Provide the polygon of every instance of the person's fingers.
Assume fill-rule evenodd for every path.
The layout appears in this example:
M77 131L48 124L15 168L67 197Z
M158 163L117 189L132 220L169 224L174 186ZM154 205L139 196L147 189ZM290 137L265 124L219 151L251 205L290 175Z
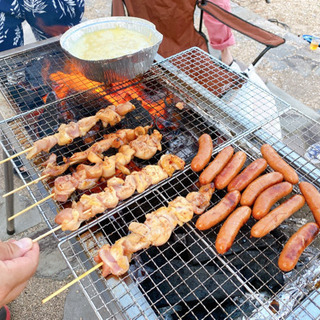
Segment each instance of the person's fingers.
M0 245L0 261L11 260L22 256L27 252L33 247L33 243L31 239L29 238L23 238L18 241L8 242L1 242Z
M27 286L28 282L28 281L25 282L13 288L6 294L4 299L0 301L0 307L7 304L12 301L16 299L25 288ZM1 292L0 295L1 297Z
M24 256L20 257L10 260L0 262L0 265L2 262L6 270L8 270L8 280L13 282L17 284L20 284L28 280L35 272L37 268L39 261L39 247L38 243L35 243L32 248L32 249L25 253Z

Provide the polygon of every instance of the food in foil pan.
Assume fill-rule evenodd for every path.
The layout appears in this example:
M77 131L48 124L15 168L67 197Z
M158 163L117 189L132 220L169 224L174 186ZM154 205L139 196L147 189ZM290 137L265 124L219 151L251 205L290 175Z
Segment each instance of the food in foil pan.
M129 80L142 75L151 67L163 37L156 29L154 24L146 20L132 17L107 17L97 19L89 20L73 27L64 33L60 39L60 44L62 48L70 57L79 72L89 79L108 84ZM107 30L111 33L107 36L113 41L105 41L105 35L101 37ZM115 56L108 56L105 50L115 51ZM83 39L89 38L89 44L84 45ZM113 45L113 49L110 47L117 37L119 40ZM98 57L94 53L99 51L102 55ZM126 40L121 36L126 33ZM130 51L125 52L124 47ZM80 52L84 49L85 53ZM135 37L136 41L132 41ZM129 42L128 37L131 38Z

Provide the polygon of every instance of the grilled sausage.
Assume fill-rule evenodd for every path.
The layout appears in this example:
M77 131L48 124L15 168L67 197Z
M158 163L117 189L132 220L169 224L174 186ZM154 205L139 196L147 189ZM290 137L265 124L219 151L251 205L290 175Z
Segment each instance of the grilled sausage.
M285 245L281 253L278 261L278 265L281 270L285 272L291 271L296 265L302 253L306 248L315 238L319 231L319 226L313 222L309 222L303 226L294 234L293 234Z
M301 182L299 185L301 192L305 198L308 205L313 215L315 220L320 227L320 194L316 188L311 184L307 182Z
M213 161L207 166L201 174L199 178L200 183L203 185L210 183L222 170L230 160L232 157L234 152L234 148L232 146L228 146L226 147L220 151Z
M256 219L259 220L265 216L265 214L266 216L271 209L271 208L277 201L286 196L291 192L292 192L293 186L291 183L284 181L286 182L281 182L270 187L265 190L259 195L254 203L252 212L252 216Z
M295 195L280 205L260 220L252 227L251 232L251 236L259 238L264 236L277 227L285 220L291 216L291 215L297 211L305 204L305 198L301 195Z
M215 244L216 249L218 253L223 254L227 252L231 247L241 227L249 220L251 213L251 209L247 206L243 206L238 208L233 212L231 214L223 224L218 233Z
M285 180L293 184L295 184L299 182L299 178L297 173L296 172L289 164L285 162L272 146L268 145L269 144L265 144L261 146L261 151L263 158L265 158L272 169L283 174Z
M222 198L220 202L212 208L199 217L196 223L196 227L200 230L206 230L214 226L226 218L236 207L240 200L240 192L236 190L226 194L224 198Z
M253 181L255 179L267 168L267 162L265 159L261 158L257 159L250 164L240 173L230 182L227 188L228 192L235 190L237 190L241 191L247 187L249 183Z
M246 155L243 151L239 151L235 153L231 159L224 168L216 177L214 181L216 188L220 190L225 188L231 181L240 171L244 164L246 160Z
M263 175L255 180L249 184L242 194L241 198L240 203L243 206L252 206L257 197L265 190L273 185L277 183L279 183L283 180L283 176L281 173L277 172L272 172Z
M199 146L197 154L194 158L191 163L191 169L196 172L201 171L209 162L212 155L213 149L213 143L211 138L209 134L202 134L199 139L198 142Z

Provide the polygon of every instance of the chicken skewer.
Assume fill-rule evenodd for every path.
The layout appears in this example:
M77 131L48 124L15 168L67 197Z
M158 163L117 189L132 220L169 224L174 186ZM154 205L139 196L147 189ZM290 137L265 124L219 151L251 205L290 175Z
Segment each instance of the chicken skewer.
M78 277L46 298L42 300L42 304L48 301L54 297L102 266L102 276L105 277L111 274L118 276L125 274L129 268L129 264L132 258L132 254L143 249L148 249L151 245L160 246L167 242L176 226L180 226L188 222L192 219L194 213L198 212L202 212L209 206L211 197L215 189L213 183L200 187L198 192L189 193L186 198L179 196L169 203L167 207L162 207L155 211L146 215L146 219L144 223L131 222L129 226L130 234L117 240L111 247L108 243L101 247L97 255L94 259L98 264Z
M65 159L65 163L61 165L56 165L56 158L57 158L55 154L51 154L48 160L41 165L46 166L46 167L42 173L42 176L32 181L9 192L3 195L4 198L31 185L50 177L58 176L64 173L71 165L84 161L88 160L94 162L102 161L103 153L104 152L111 148L119 148L133 140L138 138L142 135L146 135L151 126L146 126L144 127L137 127L134 129L121 129L114 133L109 134L105 135L105 138L95 143L86 150L81 152L78 152L73 155L73 160Z
M114 178L116 179L110 181L107 190L113 197L108 193L104 193L102 192L98 194L87 196L83 196L83 203L90 202L90 196L101 201L101 197L104 197L104 203L108 203L106 208L101 207L102 212L109 208L113 208L118 204L119 200L122 200L131 195L132 190L135 191L134 186L136 187L138 192L143 192L150 184L149 178L144 175L136 176L137 180L131 185L124 185L122 179ZM158 165L148 165L143 169L151 178L151 184L155 184L165 179L169 176L172 176L176 170L181 170L184 168L185 162L175 155L168 154L162 156ZM73 211L74 208L62 210L57 216L56 221L59 225L55 228L40 236L34 241L37 241L51 234L60 229L74 231L78 228L83 221L93 217L94 216L89 208L80 215L78 211ZM191 202L194 193L190 193L189 197ZM147 184L143 184L143 176L147 182ZM98 200L94 203L92 203L97 205ZM197 204L201 207L201 202ZM136 182L140 184L135 186ZM77 205L75 205L75 210L77 209ZM112 190L115 186L116 190ZM95 214L100 213L96 211ZM196 201L199 201L199 197ZM82 218L82 221L78 220Z
M138 139L134 140L128 145L124 145L120 148L118 153L112 156L101 159L93 166L81 164L77 167L74 173L67 175L61 176L55 179L53 190L54 195L54 199L60 202L66 202L71 195L76 189L85 190L95 186L101 178L110 178L116 174L116 169L120 170L123 174L127 175L131 174L129 170L126 166L135 157L145 160L152 158L156 152L162 150L161 143L162 136L156 129L152 135L138 136ZM141 143L137 146L136 142L142 140L147 143Z
M77 122L71 122L67 124L61 124L58 130L58 133L48 136L35 142L31 147L12 156L2 160L0 164L19 156L22 154L27 153L27 159L31 159L33 158L42 151L49 152L51 148L57 144L62 145L70 144L76 138L85 136L90 129L91 129L100 119L104 127L109 125L113 126L121 121L125 115L135 109L135 107L131 102L126 102L117 106L111 105L104 109L99 110L94 116L86 117L82 119Z
M71 208L66 208L59 212L55 218L55 222L62 226L62 231L73 231L78 229L82 222L88 220L96 215L105 211L116 207L119 201L124 200L132 196L135 191L141 193L152 185L156 184L170 176L177 170L183 170L185 163L182 159L177 156L170 154L166 154L161 157L157 165L148 165L140 171L135 171L126 177L125 180L114 177L108 180L106 188L102 192L89 195L83 194L78 202L73 202Z
M124 153L119 153L118 157L116 156L106 164L104 171L105 176L114 174L113 171L113 163L123 170L128 169L124 167L124 164L130 162L133 155L142 159L150 159L158 150L161 151L161 143L162 135L156 129L152 135L139 136L136 140L131 141L129 148L125 148ZM55 200L64 202L74 192L76 188L83 190L90 188L96 183L98 179L91 178L86 180L83 174L87 174L88 170L83 169L85 165L81 165L81 169L74 173L77 178L70 176L59 177L62 179L57 178L58 182L55 185L55 192L43 199L17 213L9 218L7 219L10 221L12 220L36 206L51 198L55 198ZM93 173L96 168L90 167L93 168L91 176L98 175ZM100 172L100 178L103 171L102 166ZM129 170L124 173L129 174ZM143 139L139 139L140 136Z

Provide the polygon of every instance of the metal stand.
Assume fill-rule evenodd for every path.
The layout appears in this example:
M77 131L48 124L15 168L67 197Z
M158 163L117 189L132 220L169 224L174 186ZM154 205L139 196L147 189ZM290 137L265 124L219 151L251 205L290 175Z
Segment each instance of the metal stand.
M13 188L14 185L13 180L13 167L11 161L8 161L4 163L4 168L5 188L5 193L9 192L14 189ZM5 201L6 205L6 215L7 219L13 215L14 211L14 194L7 196ZM10 221L7 220L7 234L10 235L14 234L15 232L14 224L14 220ZM6 153L3 150L3 158L7 157Z

